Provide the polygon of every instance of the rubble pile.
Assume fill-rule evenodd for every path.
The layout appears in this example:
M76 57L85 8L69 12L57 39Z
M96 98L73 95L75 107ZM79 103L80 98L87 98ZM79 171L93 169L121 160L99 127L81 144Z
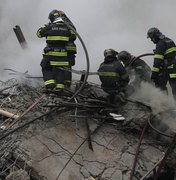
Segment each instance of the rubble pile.
M122 106L114 106L109 104L105 101L106 95L97 87L88 83L81 93L69 102L69 94L60 97L56 95L41 94L42 86L34 87L19 83L13 79L2 83L0 92L1 97L0 101L2 110L21 116L26 110L26 113L20 118L18 122L8 129L2 129L15 119L1 115L0 124L1 122L0 139L0 179L5 180L19 179L24 180L118 180L128 180L132 177L133 180L138 180L145 176L145 179L149 179L154 174L152 170L162 159L171 142L171 138L158 134L151 128L147 125L142 138L142 133L147 121L151 118L152 110L144 104L130 100ZM168 177L173 176L173 169L175 165L174 157L176 152L172 150L172 156L168 157L160 173L160 177ZM154 117L151 122L154 126L158 122L158 118ZM172 137L174 133L169 131L167 127L163 133L168 133ZM38 102L30 109L28 108L37 101ZM145 175L150 171L148 175Z

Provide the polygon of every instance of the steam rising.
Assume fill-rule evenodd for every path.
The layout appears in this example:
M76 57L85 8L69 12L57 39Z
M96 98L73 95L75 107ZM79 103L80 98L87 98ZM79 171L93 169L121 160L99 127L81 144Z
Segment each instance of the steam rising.
M141 88L140 88L133 94L131 98L135 98L134 99L144 103L144 104L149 105L152 109L152 113L156 115L157 115L158 120L159 121L154 123L156 124L155 126L163 132L167 130L171 131L171 129L175 131L176 133L176 119L175 121L176 113L176 102L175 102L169 88L169 95L168 95L162 91L161 91L157 88L155 88L152 84L146 83L142 83Z
M152 84L146 83L145 82L141 84L141 88L138 89L132 97L136 99L137 100L141 101L152 107L154 113L156 113L167 110L172 109L174 109L176 105L172 95L171 96L171 92L169 92L169 95L162 91L157 88L155 88Z

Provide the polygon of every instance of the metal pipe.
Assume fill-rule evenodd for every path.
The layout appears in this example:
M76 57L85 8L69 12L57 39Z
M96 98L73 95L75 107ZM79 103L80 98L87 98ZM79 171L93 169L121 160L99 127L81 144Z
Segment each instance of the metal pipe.
M13 29L18 40L22 48L22 49L26 49L27 47L27 43L24 36L22 31L19 25L16 25Z
M133 165L130 175L130 179L128 180L132 180L134 174L137 161L137 160L139 153L140 146L144 136L144 134L147 128L148 124L148 119L146 119L145 122L144 129L143 127L142 133L140 137L140 139L138 143L137 149L135 157L133 164Z
M141 180L145 180L146 177L147 179L148 174L149 176L151 172L155 170L153 169L157 169L155 168L160 164L163 159L163 158L159 160L152 169L147 172L142 178L139 179Z

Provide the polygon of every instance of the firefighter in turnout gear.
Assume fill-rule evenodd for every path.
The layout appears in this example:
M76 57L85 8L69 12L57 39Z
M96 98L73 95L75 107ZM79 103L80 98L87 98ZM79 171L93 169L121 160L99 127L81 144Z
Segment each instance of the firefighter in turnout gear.
M117 103L117 101L125 102L125 99L127 87L129 81L129 77L124 67L121 63L117 58L117 54L118 54L115 50L111 49L107 49L105 50L104 51L104 62L100 64L98 71L99 78L101 82L101 86L103 90L109 94L109 102L112 103Z
M131 83L129 84L136 88L139 88L141 84L142 80L144 82L151 82L151 68L143 60L138 58L136 60L136 57L132 55L127 51L121 51L118 55L118 59L123 62L124 65L127 71L127 73L131 76L129 77L134 76L134 77Z
M68 42L67 43L66 48L68 56L69 64L69 68L70 70L73 68L71 67L75 65L75 60L77 52L77 47L75 43L75 41L77 38L76 33L76 29L73 23L72 22L66 15L63 11L59 11L60 15L61 13L61 18L67 23L70 29L71 35ZM72 75L71 71L67 71L66 74L66 79L65 84L68 86L72 85L71 84L72 79Z
M162 34L158 28L153 27L149 29L147 33L147 37L150 38L153 43L156 44L156 48L154 51L154 61L152 70L152 74L151 78L153 82L154 82L156 87L160 88L162 90L167 91L167 87L166 87L168 80L171 87L173 96L176 101L176 47L174 41Z
M49 13L49 17L50 23L47 24L43 27L39 28L37 32L37 36L40 38L45 37L47 46L44 48L43 53L43 58L41 62L41 64L43 76L45 87L50 90L54 89L59 92L60 91L61 93L64 87L64 82L66 79L66 73L67 72L62 69L58 68L59 67L69 67L69 64L67 51L66 46L69 41L71 34L70 30L61 17L61 16L59 12L60 11L54 10Z

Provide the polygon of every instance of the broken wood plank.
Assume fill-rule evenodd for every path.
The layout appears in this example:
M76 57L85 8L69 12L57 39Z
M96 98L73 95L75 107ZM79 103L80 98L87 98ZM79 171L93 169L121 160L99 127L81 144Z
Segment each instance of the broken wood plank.
M13 29L18 40L22 48L22 49L26 49L27 47L27 43L22 31L19 25L16 25Z
M0 109L0 114L4 116L16 119L20 117L19 116L12 113L4 110L2 109Z
M20 118L22 118L33 108L45 97L45 94L44 94L36 100L33 104L26 109L27 110L23 112L20 116L5 127L5 131L6 130L10 128L19 121L22 119Z

